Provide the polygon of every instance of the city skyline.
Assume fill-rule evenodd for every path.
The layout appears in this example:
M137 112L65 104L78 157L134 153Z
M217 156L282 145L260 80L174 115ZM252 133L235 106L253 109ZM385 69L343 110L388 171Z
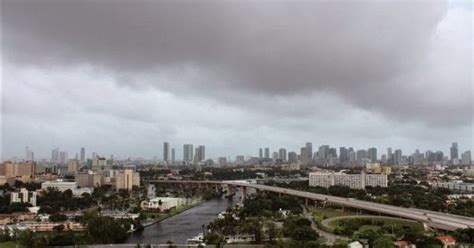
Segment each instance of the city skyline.
M82 145L90 151L136 157L160 157L161 143L206 145L208 156L252 154L261 146L271 147L273 151L282 147L300 149L300 143L311 139L314 144L329 144L334 147L347 146L368 148L375 147L380 151L390 147L407 151L430 149L449 153L449 144L457 140L460 150L473 150L472 23L473 4L450 1L429 3L396 1L378 4L367 2L349 2L342 4L319 2L294 3L288 10L285 1L257 2L233 2L207 1L197 8L187 2L171 3L160 1L131 6L124 2L81 2L8 0L3 3L2 100L2 159L24 156L26 145L34 152L35 158L48 157L54 146L70 152L72 158ZM175 147L178 158L182 153L180 145Z
M395 163L400 162L401 156L407 156L416 155L418 151L423 156L428 152L435 154L439 152L443 152L443 158L446 157L450 160L454 158L461 161L463 153L468 152L472 153L472 149L467 149L459 148L458 142L451 142L447 149L433 149L417 148L414 150L406 150L396 147L387 147L380 149L376 147L369 147L335 146L324 144L316 144L312 142L301 143L303 146L293 148L285 147L272 148L263 146L248 154L244 153L209 155L206 145L180 144L175 144L165 141L160 148L162 152L150 157L130 156L93 151L86 153L86 148L82 147L76 152L58 148L50 149L50 156L40 157L34 160L45 160L55 162L67 162L69 154L76 154L75 159L84 162L82 158L89 159L95 155L100 155L101 157L112 156L119 159L137 158L144 159L155 159L167 162L176 161L193 162L200 149L206 149L204 158L218 161L221 157L228 158L233 162L235 157L243 156L246 158L272 159L272 154L278 154L279 159L284 152L285 161L291 162L290 153L294 153L298 156L304 153L309 158L313 159L316 153L324 149L326 154L331 154L333 148L337 158L341 158L344 160L349 160L349 150L351 148L357 158L361 156L373 161L382 161L384 156L391 157L393 154L395 158ZM28 160L36 153L26 145L25 150L26 155L22 156L15 156L9 159L21 159ZM312 148L311 156L302 149L308 146ZM362 151L366 152L362 155L357 153ZM168 151L167 156L164 155L166 150ZM403 154L397 155L400 150ZM61 154L66 157L61 159Z

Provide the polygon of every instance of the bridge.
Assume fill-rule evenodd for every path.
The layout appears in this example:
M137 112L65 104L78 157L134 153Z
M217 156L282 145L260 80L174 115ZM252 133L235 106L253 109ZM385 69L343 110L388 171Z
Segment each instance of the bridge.
M258 190L271 192L299 197L305 200L306 206L312 201L316 204L320 203L324 205L328 203L372 212L382 214L423 222L430 227L443 230L453 231L460 228L474 228L474 218L427 210L414 208L407 208L359 200L351 198L347 198L314 193L283 188L272 186L251 183L244 181L197 181L183 180L179 181L169 180L153 180L149 183L160 183L187 184L196 184L207 187L212 186L216 187L223 186L240 188L242 199L246 196L248 187Z

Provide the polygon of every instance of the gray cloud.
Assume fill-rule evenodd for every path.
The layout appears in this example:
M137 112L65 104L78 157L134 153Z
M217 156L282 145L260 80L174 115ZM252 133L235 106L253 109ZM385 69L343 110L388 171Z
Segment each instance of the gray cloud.
M83 127L97 135L102 129L111 140L113 135L106 132L113 130L128 137L129 133L124 125L114 125L113 121L122 121L166 139L182 142L193 135L196 142L214 141L213 132L234 139L247 139L247 145L253 150L258 138L263 143L290 143L294 145L312 134L323 142L345 142L336 133L341 129L350 142L365 144L370 142L391 143L375 138L386 135L393 142L404 141L407 136L420 137L416 132L431 133L423 138L435 145L434 136L447 133L452 127L458 130L447 136L463 136L472 126L472 24L472 10L464 8L449 8L446 3L421 1L409 2L400 1L377 3L366 1L327 2L313 1L202 1L198 4L193 1L134 1L4 0L2 18L4 71L5 115L16 116L6 120L7 128L25 118L58 118L58 125L71 133L69 118L84 123L84 114L96 121L98 127ZM22 97L36 101L17 105L17 97ZM130 140L131 144L147 146L156 145L153 141L142 143ZM281 131L281 137L264 137ZM145 133L136 133L136 137L146 138ZM231 143L221 145L230 149ZM60 136L52 131L50 136Z

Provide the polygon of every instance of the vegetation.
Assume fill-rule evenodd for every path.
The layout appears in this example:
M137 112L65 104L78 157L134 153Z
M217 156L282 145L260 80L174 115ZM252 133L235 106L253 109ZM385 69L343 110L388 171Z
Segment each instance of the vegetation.
M424 209L474 217L474 200L466 199L460 199L453 203L448 203L447 196L452 193L449 189L435 188L422 184L411 184L407 183L399 184L393 184L388 187L366 187L366 189L352 189L346 186L336 185L328 188L318 187L310 187L307 180L299 182L292 182L288 184L284 183L273 183L274 186L283 187L299 190L342 197L352 198L397 206L407 207L414 207Z

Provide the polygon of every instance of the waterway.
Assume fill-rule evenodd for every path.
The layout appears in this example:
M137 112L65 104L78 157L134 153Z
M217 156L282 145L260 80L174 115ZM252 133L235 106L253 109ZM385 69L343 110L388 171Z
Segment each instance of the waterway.
M176 244L185 244L186 240L196 236L200 233L203 233L202 225L206 225L217 217L219 213L236 204L239 200L239 196L237 195L230 199L221 198L210 200L190 209L147 227L140 233L133 233L126 242L127 243L158 244L163 244L168 241L172 241Z

